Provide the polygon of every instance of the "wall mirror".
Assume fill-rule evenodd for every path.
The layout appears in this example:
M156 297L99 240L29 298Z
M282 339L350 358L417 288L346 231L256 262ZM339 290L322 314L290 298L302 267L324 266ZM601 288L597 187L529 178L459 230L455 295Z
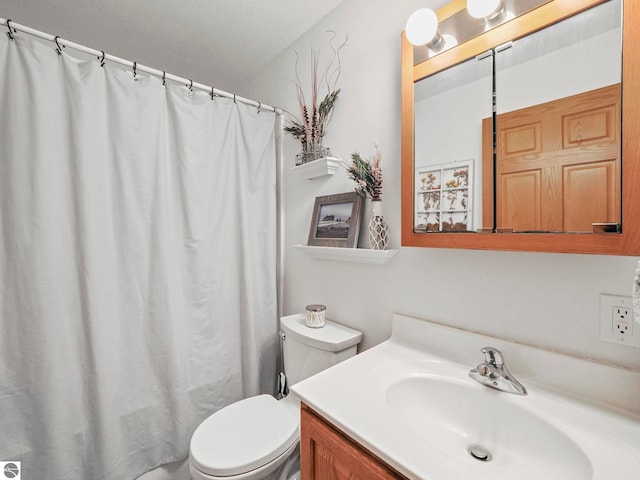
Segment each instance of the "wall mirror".
M416 59L416 51L403 34L402 80L403 84L402 245L433 247L638 255L640 251L640 229L637 225L640 197L635 200L634 187L638 182L638 136L634 132L640 115L637 88L629 79L640 73L637 56L639 36L629 27L640 12L629 0L552 0L426 60ZM438 11L438 18L464 14L466 2L457 0Z

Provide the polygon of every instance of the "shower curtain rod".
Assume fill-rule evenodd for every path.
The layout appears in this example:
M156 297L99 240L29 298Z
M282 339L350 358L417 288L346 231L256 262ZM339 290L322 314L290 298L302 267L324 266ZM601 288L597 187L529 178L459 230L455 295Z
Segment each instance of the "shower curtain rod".
M15 22L10 19L5 19L0 17L0 24L8 28L7 35L13 40L13 33L18 31L29 34L48 41L56 43L59 52L61 47L68 47L81 52L97 57L101 62L108 61L120 64L133 69L134 73L143 72L150 74L163 79L183 84L190 89L198 89L206 92L213 96L225 97L231 99L235 102L241 102L258 108L258 111L269 111L274 112L278 115L282 115L282 110L266 104L242 97L238 95L217 89L213 87L184 78L169 73L108 54L103 51L94 49L62 38L58 36L51 35Z

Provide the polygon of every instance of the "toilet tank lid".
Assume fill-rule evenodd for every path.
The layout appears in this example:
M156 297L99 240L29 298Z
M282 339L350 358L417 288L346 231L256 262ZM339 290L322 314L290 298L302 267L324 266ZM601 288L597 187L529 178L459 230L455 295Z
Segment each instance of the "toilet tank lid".
M281 317L281 327L285 334L290 336L300 342L309 346L332 352L338 352L360 343L362 336L362 332L352 329L329 320L326 321L326 326L319 328L315 328L307 327L305 323L305 315L300 314Z

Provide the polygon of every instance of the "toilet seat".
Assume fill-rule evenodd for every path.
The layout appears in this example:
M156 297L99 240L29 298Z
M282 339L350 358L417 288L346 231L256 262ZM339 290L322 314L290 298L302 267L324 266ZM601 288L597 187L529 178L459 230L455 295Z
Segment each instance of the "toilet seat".
M291 461L292 456L298 456L297 466L292 472L291 480L296 478L294 474L298 475L297 480L299 480L299 460L298 443L294 444L279 457L267 464L243 474L223 477L210 475L198 470L192 463L189 469L192 480L257 480L265 478L285 465L286 463Z
M257 395L232 404L211 415L197 428L191 439L190 452L191 463L199 472L212 477L227 477L245 474L268 464L294 448L298 441L298 433L299 419L290 413L291 411L270 395Z

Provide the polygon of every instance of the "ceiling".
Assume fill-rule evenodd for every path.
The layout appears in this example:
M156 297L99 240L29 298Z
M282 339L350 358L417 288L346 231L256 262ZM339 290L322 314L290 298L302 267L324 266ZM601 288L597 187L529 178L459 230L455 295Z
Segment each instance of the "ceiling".
M64 0L0 0L0 17L115 55L234 93L242 94L243 87L289 46L343 0Z

